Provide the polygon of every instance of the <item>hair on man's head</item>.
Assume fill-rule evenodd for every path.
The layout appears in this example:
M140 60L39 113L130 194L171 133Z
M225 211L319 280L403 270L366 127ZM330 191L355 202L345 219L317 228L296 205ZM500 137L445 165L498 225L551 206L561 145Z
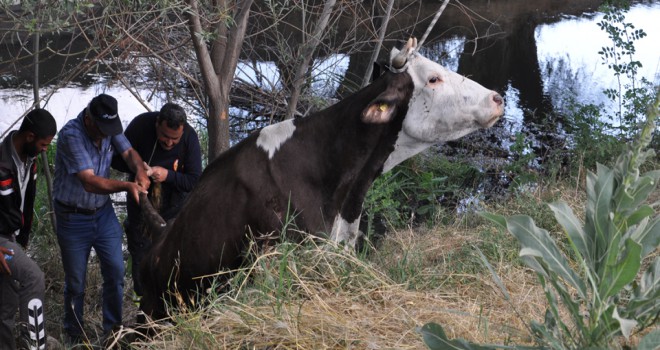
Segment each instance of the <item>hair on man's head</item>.
M182 125L186 124L187 117L185 112L182 107L176 104L172 103L166 103L160 110L157 120L158 123L165 122L168 127L174 129L178 129Z
M37 138L41 139L47 137L54 136L57 131L57 126L54 118L51 113L44 109L34 109L27 114L23 120L19 129L19 132L33 132Z

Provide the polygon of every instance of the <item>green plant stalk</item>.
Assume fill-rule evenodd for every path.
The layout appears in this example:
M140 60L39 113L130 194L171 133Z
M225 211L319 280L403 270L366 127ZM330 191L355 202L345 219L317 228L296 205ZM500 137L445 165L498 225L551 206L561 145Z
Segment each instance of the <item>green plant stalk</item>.
M650 144L660 99L660 93L656 93L656 102L648 112L649 116L640 133L638 141L618 158L614 169L598 164L596 173L589 173L587 179L587 209L584 227L565 203L553 203L549 205L569 239L569 245L578 262L583 280L577 279L564 256L546 230L537 227L528 216L517 215L507 218L491 214L485 216L513 234L522 243L521 256L529 258L525 261L536 271L544 288L549 304L545 325L537 325L535 328L548 346L559 349L609 346L614 337L622 333L626 338L638 323L632 316L646 313L657 305L644 303L644 299L639 299L634 309L628 309L628 303L620 304L617 300L622 290L633 283L640 269L643 256L651 251L653 247L642 247L643 242L655 244L657 232L656 226L648 226L649 220L654 214L652 208L642 205L660 176L658 172L650 172L640 177L639 168L653 152L643 150ZM571 325L560 318L559 302L565 306L571 318ZM646 282L649 291L638 289L651 296L657 282ZM578 292L577 300L572 297L571 286ZM581 304L588 313L588 318L581 314ZM619 316L619 310L623 310L627 318ZM657 218L650 222L655 225Z

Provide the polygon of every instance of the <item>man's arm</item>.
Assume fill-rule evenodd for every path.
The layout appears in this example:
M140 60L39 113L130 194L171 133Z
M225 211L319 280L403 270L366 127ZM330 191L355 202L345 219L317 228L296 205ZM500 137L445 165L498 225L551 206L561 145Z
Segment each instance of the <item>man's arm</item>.
M137 202L140 192L145 192L146 190L136 183L111 179L96 175L92 169L88 169L78 172L76 175L81 182L86 192L101 194L108 194L125 191L128 192Z
M150 180L145 168L144 163L138 152L131 147L124 151L121 155L125 162L133 173L135 174L135 180L137 184L144 188L145 192L149 188L150 184Z

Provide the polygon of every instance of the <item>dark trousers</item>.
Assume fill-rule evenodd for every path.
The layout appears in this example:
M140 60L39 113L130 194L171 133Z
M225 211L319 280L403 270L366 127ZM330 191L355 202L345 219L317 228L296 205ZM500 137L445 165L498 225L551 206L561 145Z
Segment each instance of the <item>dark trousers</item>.
M131 266L134 292L138 296L142 296L143 292L142 281L140 275L140 269L139 267L144 257L151 248L152 244L150 238L146 235L141 223L135 223L127 218L124 222L124 228L126 233L128 249L131 256Z
M12 275L0 275L0 349L16 349L15 320L17 310L19 314L19 344L37 349L45 349L46 343L45 323L43 303L45 291L45 285L44 274L38 266L24 251L21 246L4 236L0 235L0 246L14 250L14 256L7 262Z

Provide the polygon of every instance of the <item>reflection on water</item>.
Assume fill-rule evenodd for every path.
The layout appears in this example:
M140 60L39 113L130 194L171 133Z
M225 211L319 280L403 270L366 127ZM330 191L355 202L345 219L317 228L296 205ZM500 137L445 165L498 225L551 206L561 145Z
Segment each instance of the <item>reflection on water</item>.
M87 105L92 98L101 93L107 93L117 98L119 105L119 115L124 127L138 114L147 111L133 95L121 86L114 85L108 86L102 82L87 88L75 87L68 87L60 89L50 97L47 104L42 106L50 111L56 119L58 128L62 127L67 120L75 118ZM0 118L0 135L5 133L7 128L16 129L20 126L20 122L13 125L20 116L31 107L33 100L31 88L21 89L7 88L9 89L0 89L0 110L2 114Z
M536 29L539 62L544 85L544 92L549 95L556 108L560 109L568 94L575 99L584 103L604 104L611 107L609 100L604 96L602 90L607 87L617 87L617 81L614 75L602 61L601 57L597 54L604 46L613 46L606 34L595 24L602 20L602 14L596 14L587 18L569 17L558 23L541 25ZM639 4L632 8L626 16L626 21L631 23L637 28L643 30L649 35L635 42L636 53L635 58L643 64L638 72L640 78L644 77L656 85L660 84L660 30L660 2L652 4ZM631 83L624 76L621 82L625 85Z

